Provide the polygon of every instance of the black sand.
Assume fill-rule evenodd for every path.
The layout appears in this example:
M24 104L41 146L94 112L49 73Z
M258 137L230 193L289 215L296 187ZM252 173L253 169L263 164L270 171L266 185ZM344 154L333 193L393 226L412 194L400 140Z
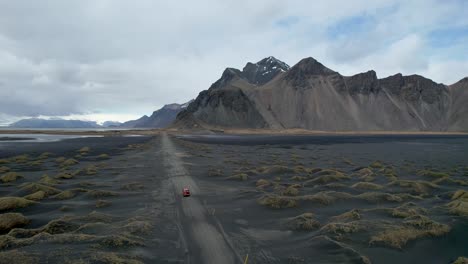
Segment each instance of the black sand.
M12 142L2 146L0 153L0 176L16 171L20 178L10 174L0 184L0 197L32 197L40 187L50 193L32 204L22 207L4 209L0 214L20 213L27 219L27 223L16 221L16 226L7 228L0 232L0 263L179 263L202 263L220 258L223 254L206 254L206 245L222 244L219 250L233 259L225 263L240 263L248 254L248 263L450 263L459 257L468 255L468 218L464 211L465 199L462 192L468 190L468 138L461 136L311 136L171 137L169 142L158 137L112 137L75 139L46 143ZM205 239L197 235L197 212L187 214L186 210L195 208L203 214L203 224L208 224ZM182 199L176 183L179 176L183 185L193 180L193 197ZM401 230L395 237L394 230Z

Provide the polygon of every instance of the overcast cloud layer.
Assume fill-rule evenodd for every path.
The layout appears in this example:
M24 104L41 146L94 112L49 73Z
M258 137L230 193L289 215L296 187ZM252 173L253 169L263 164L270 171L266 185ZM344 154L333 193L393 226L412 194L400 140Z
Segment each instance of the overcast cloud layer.
M271 55L292 65L305 57L314 57L329 67L348 76L374 68L380 78L399 72L406 74L420 74L439 82L451 84L468 75L468 0L404 0L310 1L240 0L230 1L204 0L200 1L108 0L40 0L0 0L0 124L31 116L56 116L97 120L124 120L150 113L167 103L181 103L193 98L218 78L226 66L242 68L248 60L254 62Z

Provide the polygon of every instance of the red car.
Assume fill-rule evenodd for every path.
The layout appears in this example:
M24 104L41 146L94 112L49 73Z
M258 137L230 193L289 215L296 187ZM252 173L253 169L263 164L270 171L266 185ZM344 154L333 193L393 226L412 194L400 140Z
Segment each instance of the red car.
M186 186L184 189L183 187L182 195L183 193L183 197L187 197L191 195L190 192L190 191Z

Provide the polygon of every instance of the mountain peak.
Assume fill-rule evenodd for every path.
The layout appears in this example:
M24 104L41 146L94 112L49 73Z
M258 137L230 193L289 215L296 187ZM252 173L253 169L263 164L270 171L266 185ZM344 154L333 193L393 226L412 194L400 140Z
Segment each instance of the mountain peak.
M294 68L299 69L303 72L310 75L327 75L332 74L337 72L331 70L315 59L311 57L309 57L303 59L296 64L291 70L294 70Z
M268 57L261 60L256 63L250 63L252 62L247 63L242 72L244 78L248 80L251 83L257 85L262 85L268 82L278 75L279 73L288 71L290 68L290 66L272 56Z

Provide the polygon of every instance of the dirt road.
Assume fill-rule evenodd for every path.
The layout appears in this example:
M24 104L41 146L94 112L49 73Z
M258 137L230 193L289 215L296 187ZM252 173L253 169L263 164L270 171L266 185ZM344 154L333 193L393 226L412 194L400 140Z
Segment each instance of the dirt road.
M211 215L197 196L201 191L198 185L189 174L179 156L182 154L177 152L175 147L170 138L166 133L162 133L162 151L166 174L172 180L176 202L178 208L181 233L185 242L187 251L187 257L186 262L193 263L208 263L219 264L240 263L241 261L231 246L213 215ZM188 186L193 196L185 198L182 197L182 188Z

